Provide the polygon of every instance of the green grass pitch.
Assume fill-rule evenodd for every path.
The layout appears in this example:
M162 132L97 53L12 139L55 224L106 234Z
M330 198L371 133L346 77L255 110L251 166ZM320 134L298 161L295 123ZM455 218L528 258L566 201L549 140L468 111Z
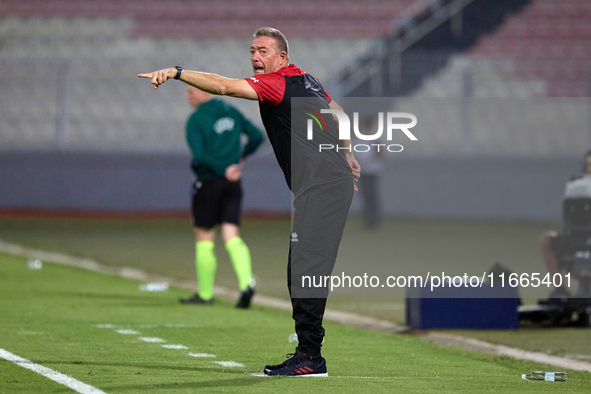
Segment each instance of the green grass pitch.
M217 299L213 306L195 306L179 305L176 300L186 292L172 288L168 292L152 293L139 291L140 282L45 262L40 270L29 269L25 258L0 253L0 348L110 393L182 393L205 392L266 393L291 392L352 393L369 392L375 393L484 392L588 392L591 373L568 371L568 383L521 381L521 374L533 370L553 370L553 367L484 354L430 343L413 336L373 332L328 322L324 351L331 378L273 378L253 376L252 372L260 372L265 364L279 362L294 346L286 341L293 328L290 313L254 305L251 310L236 310L233 306L234 300ZM35 373L0 359L0 393L66 393L72 391ZM216 361L231 361L242 366L230 367L220 365ZM139 338L161 338L163 343L145 342ZM186 349L164 349L163 345L183 345ZM188 354L206 353L216 357L193 357Z
M172 288L162 293L139 292L139 282L47 263L39 270L29 270L24 259L3 254L0 258L0 348L75 378L109 393L162 392L300 392L304 390L319 392L534 392L588 392L591 374L569 371L568 383L521 382L520 375L531 370L557 370L553 367L433 344L413 336L370 332L328 322L324 354L327 358L330 378L309 379L265 378L249 375L261 371L264 364L281 362L294 346L286 341L294 327L289 312L255 306L248 312L233 309L234 300L218 299L214 306L202 308L177 304L177 299L188 292ZM125 266L180 279L194 279L192 230L189 220L92 220L0 218L0 238L32 247L92 258L110 266ZM444 267L453 267L454 262L464 260L486 267L497 260L514 268L533 271L541 266L537 237L543 229L557 228L557 224L497 223L445 221L389 220L383 224L393 239L363 232L358 220L354 217L349 220L337 263L354 264L357 258L355 243L389 242L394 246L398 261L438 260ZM259 293L286 299L285 270L290 220L265 221L245 220L242 227L243 237L251 249ZM588 329L541 329L523 327L516 331L482 331L456 330L451 332L501 344L557 355L591 356L591 343ZM65 393L73 391L42 376L0 359L0 393ZM359 313L404 324L404 304L402 299L364 299L330 298L328 308ZM236 279L222 245L218 245L218 269L216 284L235 289ZM188 349L170 349L140 340L140 336L162 338L166 344L181 344ZM188 353L213 353L215 358L190 357ZM244 367L226 367L214 361L232 361ZM120 334L116 330L132 330L141 334Z

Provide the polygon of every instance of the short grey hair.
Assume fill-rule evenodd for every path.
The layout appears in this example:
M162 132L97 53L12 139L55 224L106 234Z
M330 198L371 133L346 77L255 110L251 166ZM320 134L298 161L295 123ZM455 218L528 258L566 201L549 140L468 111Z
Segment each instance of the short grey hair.
M288 42L284 35L278 30L274 28L268 27L262 27L257 29L253 35L254 38L265 37L271 37L276 41L279 52L285 51L288 58L289 56L289 47Z

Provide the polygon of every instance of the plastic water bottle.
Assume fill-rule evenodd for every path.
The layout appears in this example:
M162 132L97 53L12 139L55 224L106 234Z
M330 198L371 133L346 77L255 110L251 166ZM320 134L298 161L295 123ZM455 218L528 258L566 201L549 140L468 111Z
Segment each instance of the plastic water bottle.
M29 259L27 263L28 268L31 269L40 269L42 268L42 264L41 260L37 259Z
M534 371L527 374L522 374L522 380L534 380L553 381L557 381L566 382L567 376L565 372L550 372Z

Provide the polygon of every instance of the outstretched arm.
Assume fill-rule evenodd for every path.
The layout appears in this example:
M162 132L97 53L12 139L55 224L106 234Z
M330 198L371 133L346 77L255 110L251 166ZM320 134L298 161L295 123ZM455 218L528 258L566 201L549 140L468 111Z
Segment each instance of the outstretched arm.
M201 90L217 95L223 95L254 100L259 100L258 96L255 90L243 79L231 79L215 74L201 72L188 70L182 70L180 80ZM141 78L149 78L156 89L168 80L174 78L177 72L176 68L168 68L149 73L137 74Z

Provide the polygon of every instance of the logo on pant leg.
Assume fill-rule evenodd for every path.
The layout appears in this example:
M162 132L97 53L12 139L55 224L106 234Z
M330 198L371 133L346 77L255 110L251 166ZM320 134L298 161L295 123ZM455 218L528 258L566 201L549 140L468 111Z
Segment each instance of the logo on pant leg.
M295 232L294 231L291 235L291 242L298 242L298 234Z

